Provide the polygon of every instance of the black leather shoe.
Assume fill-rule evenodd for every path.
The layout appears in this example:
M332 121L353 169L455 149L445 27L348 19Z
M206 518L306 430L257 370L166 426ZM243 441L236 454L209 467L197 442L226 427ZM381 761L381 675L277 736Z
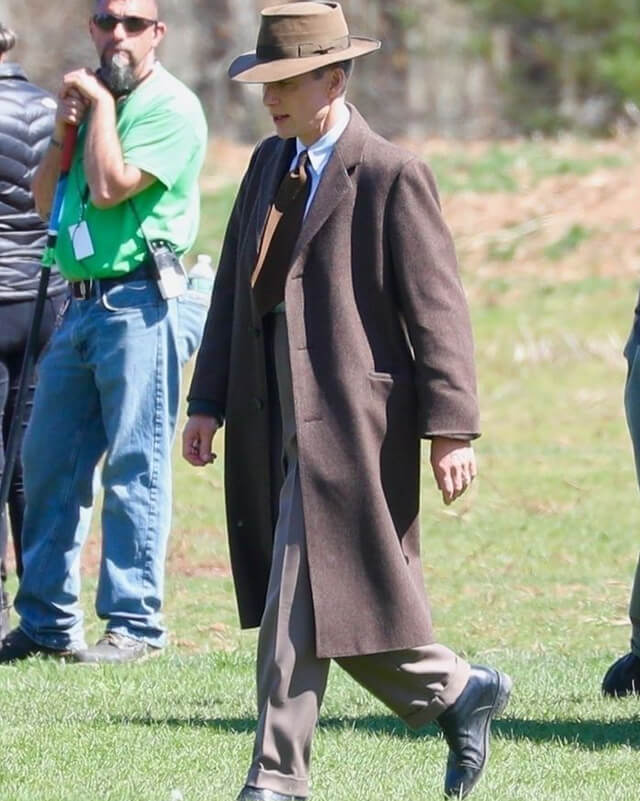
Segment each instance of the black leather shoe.
M245 786L237 798L237 801L306 801L305 797L281 794L267 789L256 788L249 786Z
M633 694L640 695L640 659L634 653L628 653L615 661L609 668L604 677L602 685L602 693L607 696L621 697Z
M52 649L38 644L25 634L19 627L11 631L3 640L0 646L0 664L8 664L25 659L36 654L40 654L62 658L71 656L72 652L68 650L64 650Z
M462 693L454 704L438 717L437 721L449 746L449 753L446 770L444 792L446 797L464 798L473 790L483 771L489 754L490 721L505 709L511 692L512 682L509 676L493 669L480 666L472 666L470 678Z
M153 655L160 653L161 649L153 647L144 641L136 639L108 630L103 637L93 646L86 649L76 651L74 655L75 661L87 664L118 664L139 661L143 661Z

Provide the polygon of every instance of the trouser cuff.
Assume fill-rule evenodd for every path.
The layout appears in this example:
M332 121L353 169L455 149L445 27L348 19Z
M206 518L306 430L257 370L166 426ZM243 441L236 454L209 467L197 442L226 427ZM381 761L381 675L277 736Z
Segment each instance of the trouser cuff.
M246 780L246 785L275 792L286 795L292 795L302 798L306 798L309 794L309 784L308 779L301 779L279 773L275 771L268 771L251 767Z
M631 651L636 657L640 658L640 621L632 621Z
M633 582L629 606L629 615L633 624L638 625L640 624L640 558L639 560L636 569Z
M404 718L405 723L413 730L417 730L432 722L437 718L448 708L454 704L464 689L470 677L470 664L458 657L456 667L449 680L443 690L435 696L429 704L421 708L412 714Z

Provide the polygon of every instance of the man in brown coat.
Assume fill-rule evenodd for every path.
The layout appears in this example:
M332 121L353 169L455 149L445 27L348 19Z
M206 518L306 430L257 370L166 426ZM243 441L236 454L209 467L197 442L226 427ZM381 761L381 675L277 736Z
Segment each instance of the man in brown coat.
M253 761L239 800L282 801L307 798L310 746L332 659L415 729L436 719L450 747L444 793L463 798L474 787L487 759L490 721L507 703L512 681L499 671L470 665L447 648L434 642L420 559L418 510L421 437L431 439L431 465L446 504L464 492L477 472L470 440L478 435L472 336L451 238L441 216L433 177L423 162L373 133L344 95L353 59L379 48L379 41L350 35L338 3L296 2L263 10L256 51L236 58L228 72L236 80L263 84L263 100L278 133L257 146L243 180L228 225L206 329L189 396L189 419L183 435L183 454L189 462L200 467L212 461L212 438L224 420L226 428L225 488L231 558L242 626L261 626L258 649L258 720Z

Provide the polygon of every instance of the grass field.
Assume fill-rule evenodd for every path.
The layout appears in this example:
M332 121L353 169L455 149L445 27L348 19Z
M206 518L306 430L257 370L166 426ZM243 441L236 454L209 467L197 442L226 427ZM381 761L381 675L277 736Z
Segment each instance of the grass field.
M484 435L477 445L480 475L470 494L452 508L441 507L424 459L422 526L425 570L439 639L473 660L492 664L511 673L516 686L505 716L495 724L491 765L473 797L479 801L626 801L637 796L640 741L640 699L604 700L598 691L604 669L628 646L627 601L639 547L640 503L621 403L625 369L621 354L637 293L640 256L628 187L638 185L638 143L538 142L428 150L443 189L443 206L455 233L474 322ZM236 797L250 759L254 724L254 633L238 631L225 542L221 462L201 472L182 464L176 451L175 512L165 609L173 640L165 655L127 668L88 668L42 660L0 670L0 801L225 801ZM415 736L335 667L313 749L313 797L319 801L427 801L440 798L446 747L434 726ZM217 252L234 188L223 183L207 196L199 249ZM91 613L96 541L91 542L86 559L87 637L94 640L102 629ZM601 205L598 215L588 202L597 188Z

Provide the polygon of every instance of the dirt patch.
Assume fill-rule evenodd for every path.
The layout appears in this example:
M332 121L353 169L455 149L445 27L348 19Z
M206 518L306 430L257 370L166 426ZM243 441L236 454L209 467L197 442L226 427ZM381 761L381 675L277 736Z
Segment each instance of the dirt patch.
M587 176L566 176L543 179L537 187L525 194L498 193L488 194L467 193L443 198L445 216L452 230L464 268L481 278L518 274L538 276L542 280L574 280L590 275L637 275L640 266L639 227L634 217L640 182L640 165L629 169L601 169ZM571 237L575 231L579 240L572 246Z
M225 535L210 531L203 532L192 531L186 532L174 531L171 536L167 564L167 574L191 577L227 578L231 576L230 566L227 557L203 556L199 554L194 554L192 543L210 541L213 536L221 538ZM92 533L88 539L83 549L81 559L81 567L83 575L94 577L98 576L101 554L100 536L96 533ZM8 548L7 565L9 573L15 571L15 560L11 543Z
M512 275L536 276L543 280L573 280L590 275L637 276L640 271L639 220L636 212L640 174L640 137L629 137L599 141L580 140L569 137L530 143L519 140L499 143L480 141L461 144L447 140L403 141L399 143L429 162L438 157L450 157L462 154L466 160L482 159L492 147L515 153L526 152L527 146L543 148L550 158L567 165L567 173L538 180L524 157L520 165L516 156L511 174L520 189L514 192L490 192L464 191L442 194L443 212L454 236L461 264L465 272L480 280ZM221 186L238 181L246 168L252 151L251 147L217 139L211 142L202 182L205 191L214 191ZM582 175L573 173L571 165L597 163L606 159L619 161L625 166L597 167Z
M480 280L499 277L534 276L543 281L574 280L594 275L619 276L637 276L640 270L640 221L636 212L640 182L640 138L630 137L594 142L563 138L556 141L545 140L544 147L550 158L567 165L567 173L539 179L529 170L524 158L522 168L516 162L512 173L520 190L513 192L483 192L465 191L443 195L442 204L445 217L453 233L460 260L465 272ZM408 147L429 161L432 157L461 153L461 144L435 141L427 143L407 143ZM481 158L495 143L478 142L463 145L465 158ZM499 144L503 150L520 151L527 146L520 141ZM619 162L619 166L587 168L590 163L596 164L604 160ZM587 175L575 174L570 166L578 163L586 167Z

